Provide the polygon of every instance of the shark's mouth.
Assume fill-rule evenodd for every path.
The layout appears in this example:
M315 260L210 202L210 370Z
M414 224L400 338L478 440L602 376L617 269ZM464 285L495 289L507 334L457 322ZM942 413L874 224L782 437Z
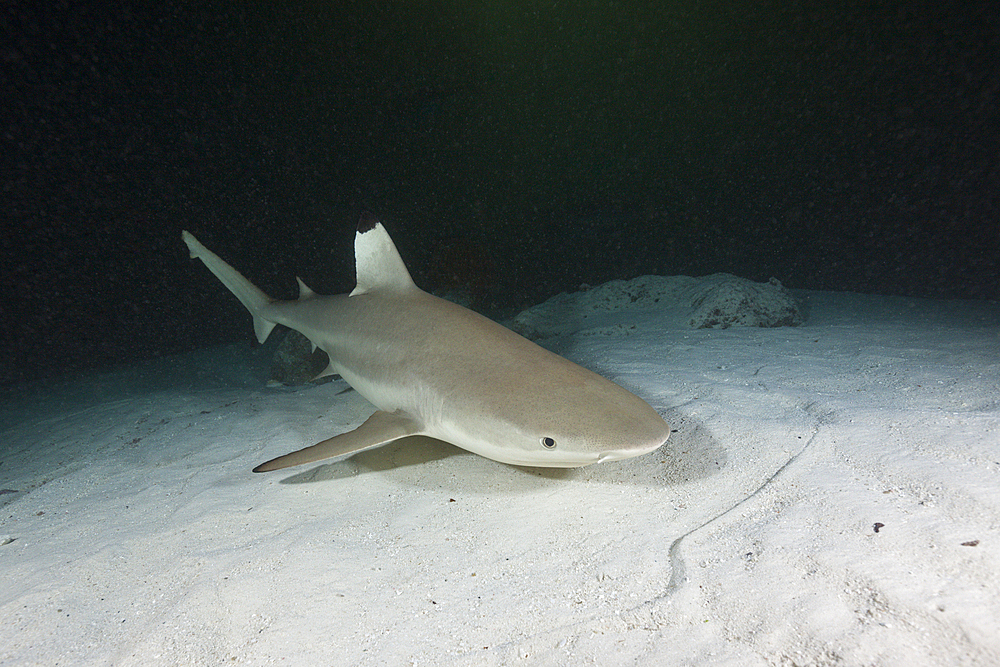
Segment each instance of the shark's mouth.
M598 463L621 460L640 456L654 451L666 443L666 439L664 441L654 446L643 448L638 448L606 451L598 455L597 460Z

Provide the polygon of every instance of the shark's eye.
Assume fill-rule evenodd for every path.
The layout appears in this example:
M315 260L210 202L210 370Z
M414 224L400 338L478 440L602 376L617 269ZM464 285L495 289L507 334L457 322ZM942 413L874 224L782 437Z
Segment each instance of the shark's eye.
M545 436L547 437L542 437L540 441L543 447L547 449L554 449L556 446L556 442L553 438Z

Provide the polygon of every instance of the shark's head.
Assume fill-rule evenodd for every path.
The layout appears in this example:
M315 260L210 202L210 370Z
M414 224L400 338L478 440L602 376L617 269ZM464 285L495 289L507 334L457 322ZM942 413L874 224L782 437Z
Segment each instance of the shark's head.
M654 451L667 441L671 429L661 416L646 402L607 379L574 365L571 374L576 381L567 383L565 373L551 376L563 382L547 381L544 373L536 374L526 387L505 397L502 406L485 406L475 419L444 423L446 440L489 458L513 465L536 467L576 467L634 457Z

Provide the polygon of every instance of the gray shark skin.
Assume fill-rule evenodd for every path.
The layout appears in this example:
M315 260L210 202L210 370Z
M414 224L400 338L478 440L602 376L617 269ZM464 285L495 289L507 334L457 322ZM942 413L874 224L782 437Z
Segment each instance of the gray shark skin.
M543 348L483 316L420 290L413 282L388 233L372 214L363 214L355 238L357 286L349 295L322 296L315 293L297 278L301 294L296 301L273 300L185 231L181 236L189 249L250 311L258 340L263 342L277 323L297 330L329 355L330 365L320 376L337 373L379 410L356 429L256 466L253 472L265 472L335 457L344 457L414 435L429 436L503 463L521 466L569 468L639 456L659 448L669 437L670 427L650 405L613 382Z

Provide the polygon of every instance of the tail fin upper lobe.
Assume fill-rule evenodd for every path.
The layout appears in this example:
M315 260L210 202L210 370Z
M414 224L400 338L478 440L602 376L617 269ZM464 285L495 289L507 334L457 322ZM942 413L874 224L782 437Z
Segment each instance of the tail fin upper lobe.
M200 259L213 274L229 289L252 314L255 332L259 342L263 343L275 326L275 323L264 318L261 313L262 309L273 301L270 297L254 285L235 269L201 244L196 238L187 231L182 231L182 237L189 249L191 257Z

